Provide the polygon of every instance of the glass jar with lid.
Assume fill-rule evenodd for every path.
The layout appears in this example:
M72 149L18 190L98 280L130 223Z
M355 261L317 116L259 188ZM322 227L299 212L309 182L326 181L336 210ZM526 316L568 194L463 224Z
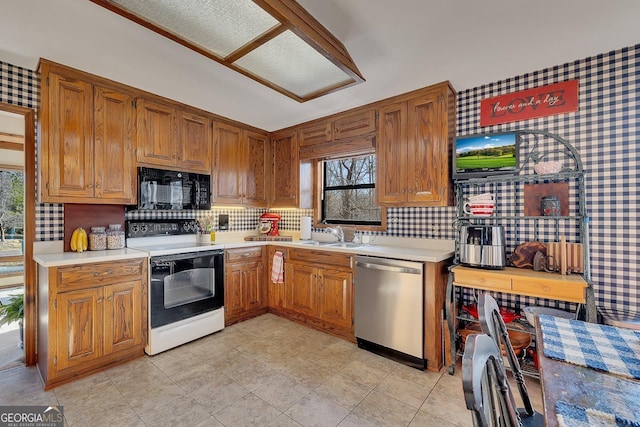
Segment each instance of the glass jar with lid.
M125 234L123 230L121 230L121 224L110 224L107 233L107 249L121 249L125 247Z
M107 247L107 236L105 231L105 227L95 226L97 227L91 227L91 232L88 237L88 244L89 250L105 250Z

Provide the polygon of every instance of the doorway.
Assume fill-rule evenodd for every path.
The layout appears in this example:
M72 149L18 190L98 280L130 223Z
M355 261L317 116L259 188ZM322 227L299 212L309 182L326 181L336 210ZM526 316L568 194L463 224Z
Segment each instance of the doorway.
M35 115L32 109L0 103L0 317L9 316L11 322L1 322L0 331L0 369L6 369L24 364L28 366L36 363L36 298L35 265L33 261L33 243L35 239ZM21 321L18 314L21 308L23 313Z

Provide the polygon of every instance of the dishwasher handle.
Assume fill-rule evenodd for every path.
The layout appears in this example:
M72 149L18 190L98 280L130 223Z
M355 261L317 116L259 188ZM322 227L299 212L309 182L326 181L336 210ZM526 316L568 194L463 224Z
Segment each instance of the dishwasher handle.
M402 273L414 274L421 275L422 271L421 269L399 266L395 266L373 263L370 262L356 261L356 266L371 269Z

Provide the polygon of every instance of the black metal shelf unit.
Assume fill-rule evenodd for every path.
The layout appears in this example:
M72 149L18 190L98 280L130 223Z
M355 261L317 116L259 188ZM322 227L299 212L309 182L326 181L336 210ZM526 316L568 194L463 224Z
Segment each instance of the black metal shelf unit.
M559 240L561 235L572 234L575 241L583 244L583 259L584 269L582 275L587 283L585 311L586 321L596 322L597 314L591 278L589 251L589 218L586 206L585 193L585 170L579 154L571 144L560 136L545 131L525 129L518 131L520 142L519 148L521 161L517 170L511 175L495 175L484 178L474 178L463 180L454 180L456 203L456 219L454 226L458 237L461 225L508 225L513 247L517 244L517 239L523 238L527 241L549 239ZM524 185L530 183L558 183L569 182L571 202L566 216L524 216ZM463 207L467 196L486 192L504 194L509 194L509 201L501 203L496 202L494 213L489 216L472 216L464 212ZM453 360L449 370L451 374L455 365L457 316L456 309L457 294L453 284L453 273L450 272L447 287L447 299L446 314L450 335ZM536 163L548 160L555 160L563 162L563 168L556 174L537 174L534 170ZM460 240L456 238L454 264L451 269L460 263L459 254Z

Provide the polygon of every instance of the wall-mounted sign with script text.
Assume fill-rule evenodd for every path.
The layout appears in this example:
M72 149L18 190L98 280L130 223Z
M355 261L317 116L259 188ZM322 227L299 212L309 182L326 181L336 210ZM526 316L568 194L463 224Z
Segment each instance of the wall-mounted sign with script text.
M487 126L571 112L578 111L578 80L567 81L485 99L481 101L480 126Z

